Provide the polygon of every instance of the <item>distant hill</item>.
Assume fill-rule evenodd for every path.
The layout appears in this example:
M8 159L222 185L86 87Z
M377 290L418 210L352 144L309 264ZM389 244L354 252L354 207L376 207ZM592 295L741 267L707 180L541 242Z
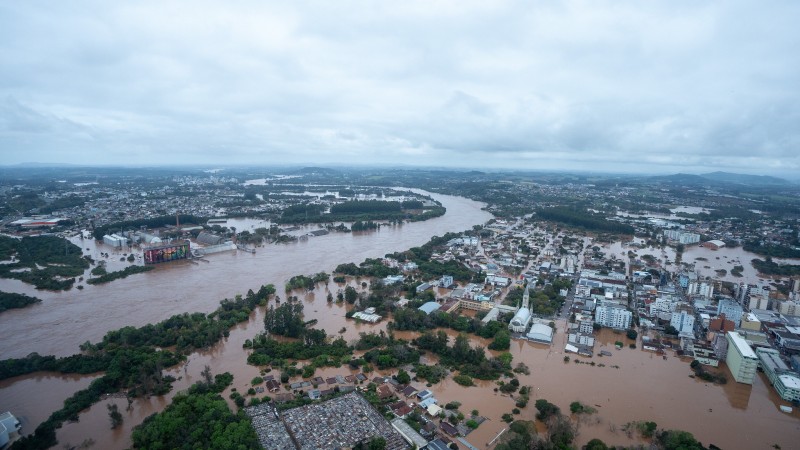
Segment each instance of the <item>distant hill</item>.
M783 186L792 184L789 181L778 177L757 175L741 174L717 171L717 172L702 174L700 176L706 179L727 183L760 186Z
M648 182L689 186L713 186L736 185L759 187L768 187L789 186L793 185L790 181L780 178L769 176L764 176L723 172L718 171L699 175L681 173L663 176L655 176L644 179L641 181Z
M694 185L708 185L710 180L699 175L679 173L670 175L649 177L649 181L656 182L673 184Z
M321 174L329 175L341 173L337 170L328 168L309 166L311 167L304 167L287 173L302 175L306 175Z

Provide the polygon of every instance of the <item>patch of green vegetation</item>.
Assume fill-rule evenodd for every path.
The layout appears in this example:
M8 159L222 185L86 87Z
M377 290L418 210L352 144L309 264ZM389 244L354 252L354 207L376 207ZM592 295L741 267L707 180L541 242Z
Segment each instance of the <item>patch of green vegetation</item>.
M793 276L800 275L800 265L782 264L775 263L769 256L766 260L754 259L752 261L753 267L760 273L766 275Z
M101 284L110 282L118 279L125 278L131 275L139 273L145 273L156 268L153 266L141 266L133 265L135 266L130 266L120 271L101 274L97 278L93 278L86 280L87 284ZM95 269L91 272L94 274Z
M67 240L56 236L39 236L16 239L5 236L0 236L0 256L9 259L13 256L17 258L15 262L0 265L0 277L17 279L26 283L32 284L38 289L63 290L71 288L75 281L75 277L82 275L89 266L88 260L83 257L81 249Z
M187 394L178 394L162 412L150 416L141 424L134 428L132 435L133 447L147 449L182 449L205 448L226 449L259 448L258 438L249 419L243 411L232 413L224 399L219 395L230 383L232 376L226 373L224 377L217 376L217 383L199 383L192 386Z
M40 299L22 294L4 292L0 290L0 313L1 313L9 309L22 308L42 301Z

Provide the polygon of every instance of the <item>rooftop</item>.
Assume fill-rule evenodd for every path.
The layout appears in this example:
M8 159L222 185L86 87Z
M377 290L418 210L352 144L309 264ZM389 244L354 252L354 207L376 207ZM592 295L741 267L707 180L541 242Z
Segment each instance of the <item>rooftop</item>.
M726 335L731 343L736 346L739 352L744 358L755 359L756 355L755 353L749 345L739 333L735 332L728 332Z
M783 384L786 388L791 389L800 390L800 378L793 374L783 374L778 377Z

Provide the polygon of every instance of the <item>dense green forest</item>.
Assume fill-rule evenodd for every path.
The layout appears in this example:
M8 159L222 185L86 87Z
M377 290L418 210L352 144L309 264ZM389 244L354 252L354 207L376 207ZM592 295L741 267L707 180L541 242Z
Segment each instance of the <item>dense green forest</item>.
M758 241L748 241L743 244L743 249L763 256L783 258L800 258L800 249L796 249L788 246L768 245L763 245Z
M539 219L563 223L567 225L582 228L591 231L597 231L632 235L634 232L634 228L628 225L609 220L605 217L599 214L593 214L584 209L579 209L561 206L546 208L540 208L536 210L536 215Z
M23 294L11 293L0 291L0 313L1 313L9 309L22 308L41 301L40 299Z
M371 213L400 212L403 208L400 202L371 200L367 201L349 201L338 204L332 206L330 210L330 215L345 215Z
M368 258L360 264L348 263L340 264L335 268L334 273L353 276L368 276L378 278L384 278L391 275L396 275L400 273L399 269L389 267L383 264L381 260L376 258Z
M754 259L751 261L754 268L760 273L766 275L795 276L800 275L800 265L782 264L775 263L769 256L766 260Z
M193 385L186 394L178 394L162 412L147 417L142 424L134 428L132 438L134 448L158 450L211 448L222 450L235 450L261 448L250 420L243 411L232 412L220 394L231 382L233 378L229 373L216 376L213 382L209 379Z
M7 259L16 258L15 262L0 265L0 277L17 279L26 283L32 284L38 289L63 290L71 288L75 281L75 277L82 275L85 269L89 268L89 261L83 257L81 248L65 239L56 236L44 235L17 239L4 236L0 236L0 257Z

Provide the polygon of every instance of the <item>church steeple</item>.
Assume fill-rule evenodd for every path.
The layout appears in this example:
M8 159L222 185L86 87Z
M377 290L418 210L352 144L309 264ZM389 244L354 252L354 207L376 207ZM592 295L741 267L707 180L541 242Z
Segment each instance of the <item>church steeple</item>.
M525 288L524 295L523 293L522 308L530 309L529 308L529 284L527 284Z

